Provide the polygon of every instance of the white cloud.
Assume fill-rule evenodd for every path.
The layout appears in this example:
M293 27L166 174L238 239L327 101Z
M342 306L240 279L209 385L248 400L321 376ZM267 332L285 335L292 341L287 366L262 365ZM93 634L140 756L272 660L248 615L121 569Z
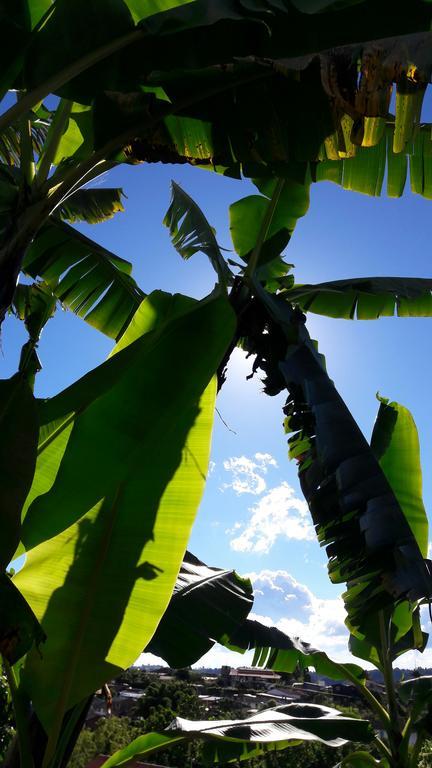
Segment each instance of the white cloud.
M427 557L428 559L432 559L432 541L429 541L428 548Z
M307 505L305 501L296 497L294 490L287 482L283 483L267 492L249 511L251 516L248 522L244 526L240 535L230 541L231 548L236 551L260 553L268 553L278 538L283 537L292 540L312 540L315 536L314 529L310 521Z
M337 660L352 660L348 651L348 632L344 624L345 611L341 595L336 594L334 598L319 598L305 585L297 581L291 574L284 570L267 570L248 574L253 584L255 596L254 611L251 617L265 624L275 626L288 635L298 637L318 649L324 651Z
M223 485L222 490L231 488L238 494L249 493L255 495L261 494L266 488L266 483L263 475L266 475L269 467L277 467L277 462L270 454L266 453L257 452L252 459L244 456L236 457L231 457L223 462L224 469L232 474L232 481Z
M141 654L136 661L133 666L152 665L164 666L168 666L166 662L162 659L154 654L145 652Z
M215 646L202 657L199 661L192 665L196 669L203 667L218 668L224 665L227 665L232 667L245 666L249 666L252 664L253 652L249 651L243 654L228 650L228 649L215 643Z
M357 663L366 668L373 668L366 662L360 661L350 654L348 648L349 633L344 623L346 613L341 595L336 593L335 597L325 598L317 597L308 586L299 582L286 570L264 570L247 574L253 584L255 599L253 612L250 617L270 626L275 626L288 635L298 637L319 650L323 650L335 661ZM404 668L425 667L432 666L432 646L423 652L413 651L406 653L397 660L395 665ZM427 607L423 607L421 612L422 616L422 626L425 631L432 632Z

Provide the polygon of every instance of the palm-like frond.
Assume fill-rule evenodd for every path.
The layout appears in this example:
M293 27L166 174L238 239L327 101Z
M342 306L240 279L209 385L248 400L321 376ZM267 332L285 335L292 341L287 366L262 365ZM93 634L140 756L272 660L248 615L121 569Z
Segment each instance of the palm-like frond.
M173 180L172 185L172 198L170 206L164 219L164 224L169 228L172 241L174 246L183 259L188 259L197 252L203 252L209 259L218 276L221 283L226 286L232 282L233 277L223 257L219 246L216 240L215 233L199 207L191 197L177 184Z
M331 281L317 284L297 285L283 293L288 300L299 305L304 310L334 318L353 319L374 319L385 316L414 317L432 317L432 278L380 277L366 277Z
M189 666L197 661L219 640L231 635L249 614L253 602L251 582L237 575L235 571L209 567L189 552L186 552L177 580L172 598L149 645L146 650L160 656L172 667L179 668Z
M324 157L313 166L312 174L315 181L331 181L346 189L373 196L381 195L384 177L387 181L386 193L391 197L400 197L405 190L409 171L410 187L412 192L432 200L432 151L431 128L430 124L423 124L416 129L408 145L401 151L396 153L393 148L395 129L390 123L386 128L378 143L372 147L357 147L354 155L343 158L331 159Z
M318 741L332 747L340 747L348 741L371 741L373 737L373 729L367 721L345 717L338 710L314 704L290 704L265 710L243 720L205 721L192 721L177 717L165 731L144 734L103 762L103 768L110 768L127 763L134 757L148 755L162 748L185 740L200 739L205 740L203 759L205 764L224 763L247 759L264 754L269 751L279 750L303 741Z
M20 140L19 131L16 126L10 126L0 131L0 162L10 166L20 167ZM49 120L32 115L30 120L31 126L32 145L35 155L39 155L46 139L49 126Z
M367 627L381 609L392 609L407 600L413 602L432 596L432 578L407 519L391 486L371 449L330 379L304 326L304 317L281 298L266 294L257 283L254 288L265 309L261 333L248 340L248 351L256 353L265 371L272 375L272 392L281 391L285 385L289 393L285 408L287 433L294 433L289 440L290 456L298 461L300 483L311 512L320 544L326 547L329 560L329 576L334 583L347 582L348 588L344 596L349 625L355 631L367 636ZM273 354L269 348L268 337L272 334L275 340ZM259 328L259 305L255 306L256 328ZM271 334L266 331L269 322L272 328ZM283 353L283 336L286 342Z
M35 278L40 277L49 285L57 298L70 309L91 325L112 338L117 339L128 324L144 296L131 276L132 267L130 263L120 258L103 247L64 223L51 219L39 232L27 252L23 266L24 272Z
M123 190L119 188L88 188L78 190L64 201L58 209L58 213L62 219L71 223L82 221L92 224L96 224L107 220L111 218L118 212L124 211L124 207L122 202Z

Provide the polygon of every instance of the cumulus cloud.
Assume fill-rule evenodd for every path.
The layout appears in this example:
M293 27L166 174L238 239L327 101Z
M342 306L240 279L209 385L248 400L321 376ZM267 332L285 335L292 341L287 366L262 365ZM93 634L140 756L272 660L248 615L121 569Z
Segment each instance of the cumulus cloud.
M306 502L295 495L295 491L286 481L270 490L253 506L249 509L250 517L247 523L243 524L236 523L230 534L241 529L241 533L230 541L231 548L236 551L260 553L268 553L280 536L292 540L313 540L315 535L310 519Z
M298 637L339 660L346 660L350 658L347 646L348 640L348 632L344 624L345 612L341 595L337 595L333 598L318 598L310 588L299 582L286 570L267 570L248 574L253 584L255 596L254 613L250 617L268 625L273 625L288 635Z
M224 469L231 474L232 478L231 483L223 483L222 490L230 488L238 495L246 493L256 495L260 495L266 488L266 482L263 476L267 473L269 467L277 467L277 462L270 454L258 452L251 458L243 456L237 457L231 457L223 462Z

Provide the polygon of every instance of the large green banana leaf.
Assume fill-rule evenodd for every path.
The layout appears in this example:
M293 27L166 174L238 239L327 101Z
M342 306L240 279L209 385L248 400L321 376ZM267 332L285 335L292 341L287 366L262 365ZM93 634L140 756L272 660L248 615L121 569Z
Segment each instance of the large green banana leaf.
M432 317L432 280L427 278L384 277L367 277L332 281L311 285L297 285L285 293L289 301L298 304L304 310L334 318L353 319L374 319L385 316L414 317Z
M79 221L84 221L91 224L99 223L107 220L111 218L118 212L124 211L122 200L123 190L118 188L90 188L86 189L81 189L68 197L60 206L58 212L61 218L72 223Z
M23 266L24 272L33 277L41 277L50 287L59 300L94 327L112 338L118 339L131 320L144 296L130 275L132 267L130 263L125 261L63 222L50 220L39 231L27 252Z
M367 625L381 609L393 607L407 600L412 602L432 595L432 580L416 540L399 502L377 460L329 377L304 325L304 318L280 297L267 294L257 283L255 289L262 307L271 319L275 342L273 354L269 346L263 323L261 334L250 340L248 350L258 355L257 359L267 371L270 363L273 378L280 360L276 392L286 386L289 394L285 408L287 432L295 432L289 440L290 455L296 458L299 466L299 479L316 527L319 542L327 549L330 577L334 583L348 582L348 589L344 596L350 626L367 636ZM282 342L276 333L276 325L286 337L286 358L282 359ZM260 313L257 305L254 316Z
M422 556L426 558L428 553L428 520L422 497L422 475L420 457L420 449L417 429L412 415L408 409L396 402L390 402L386 399L379 397L380 405L371 440L371 447L398 501L406 519L416 540Z
M241 578L235 571L209 567L189 552L186 552L169 605L150 643L145 650L162 657L171 667L178 668L189 666L197 661L213 646L215 641L223 641L224 637L230 636L246 618L253 604L252 587L249 580Z
M331 659L324 653L297 638L292 638L274 627L269 627L247 617L252 606L252 594L250 582L239 577L235 572L207 566L187 551L177 579L172 598L150 643L145 650L160 656L171 666L179 668L193 664L217 641L231 650L242 653L251 649L255 651L254 664L270 667L277 671L291 672L298 666L303 668L314 667L318 673L337 679L345 679L347 670L359 680L365 679L365 672L358 666L353 664L341 665Z
M259 248L257 268L278 258L289 242L298 219L306 214L309 207L309 192L310 180L305 178L298 181L294 179L282 179L277 182L273 180L255 180L262 195L250 195L232 204L229 211L230 217L230 229L235 251L247 263L255 249Z
M432 584L417 544L393 491L351 415L309 345L303 344L293 348L281 366L290 394L286 409L288 419L297 420L300 430L291 440L297 443L310 440L310 446L305 445L298 457L302 489L310 507L320 543L328 548L330 578L336 583L349 582L344 598L350 624L361 631L377 611L407 598L413 601L431 595Z
M431 731L432 691L432 676L428 675L422 675L405 680L402 680L398 688L398 694L403 704L409 707L411 713L412 725L415 729L426 730L430 737Z
M74 80L67 90L68 97L82 102L97 90L114 90L121 83L129 93L153 70L180 68L192 68L229 61L235 57L251 55L273 58L303 55L349 43L429 30L430 10L417 0L410 9L409 17L389 2L382 3L379 10L369 2L356 3L353 7L308 14L300 13L293 3L280 4L269 2L256 6L226 1L215 8L211 2L173 3L152 3L150 7L137 2L104 4L104 24L102 29L99 4L85 5L84 0L76 0L75 4L58 3L52 16L35 37L28 53L24 72L26 88L38 85L59 70L99 47L111 43L138 28L142 34L131 38L131 46L123 52L109 56L100 64ZM354 51L347 50L346 57L354 56Z
M52 89L81 105L91 105L96 94L113 93L119 110L110 111L107 97L98 100L94 113L95 148L105 144L133 159L202 163L226 172L262 175L290 176L293 163L317 162L329 158L349 158L360 148L372 157L386 128L391 91L396 81L397 94L392 143L396 159L407 151L419 121L421 102L432 66L429 39L431 11L421 0L413 2L409 14L385 1L377 11L371 0L306 13L294 3L239 4L233 0L226 0L215 8L212 2L167 3L111 2L103 5L104 24L100 24L100 3L58 2L30 39L30 14L26 3L21 0L19 12L11 8L15 45L20 51L17 64L4 77L13 87L15 75L26 89L40 89L25 102L32 106ZM165 111L154 111L155 102L141 88L164 94ZM1 125L6 127L21 108L17 107L0 118ZM350 175L369 177L369 172L347 170L347 187ZM376 179L362 185L377 187ZM6 48L10 55L10 40L5 40ZM10 34L10 22L3 31Z
M398 403L379 398L381 402L371 439L371 448L381 467L397 499L423 557L427 557L428 549L428 521L422 498L422 477L420 459L420 450L416 425L410 412ZM424 650L428 637L421 629L419 608L416 603L401 602L386 618L390 634L390 646L386 651L393 659L412 649ZM380 666L380 632L377 620L372 618L368 621L365 635L358 633L350 638L350 649L356 655Z
M24 568L15 576L15 582L35 613L48 637L41 654L29 653L21 680L54 747L65 711L133 662L150 640L169 601L204 484L207 467L215 393L214 372L233 332L234 318L226 298L219 298L196 303L187 311L131 343L102 366L58 396L40 405L42 428L39 460L30 497L31 503L23 524L23 542L30 548ZM53 694L46 696L47 686Z
M170 206L164 219L164 224L169 228L172 241L174 246L180 255L186 260L197 252L203 252L209 259L218 276L221 283L225 285L232 283L233 277L223 257L213 229L210 225L199 207L191 197L176 183L172 182L172 197Z
M400 197L405 189L409 171L410 187L412 192L432 199L432 145L430 125L424 123L413 136L411 131L408 145L401 151L395 153L393 146L395 131L390 124L375 147L356 147L354 156L345 158L325 159L317 163L313 171L314 181L331 181L340 185L346 189L374 196L381 195L383 180L387 179L387 194L392 197Z
M341 664L333 660L325 653L316 649L312 646L296 637L290 637L274 626L267 626L255 620L245 620L223 643L227 647L240 652L254 649L253 665L269 667L275 671L292 672L298 667L305 669L312 667L320 674L324 675L336 680L345 679L349 675L354 676L358 681L362 681L366 678L364 670L354 663Z
M343 746L347 741L371 741L373 737L373 729L367 721L346 717L336 710L328 707L311 704L289 704L277 708L264 710L244 720L204 721L191 721L177 717L165 731L145 734L137 738L126 747L117 752L103 763L104 768L114 768L135 757L143 757L172 744L191 739L204 739L206 743L203 756L205 764L221 763L247 759L264 754L269 751L280 750L290 746L294 746L304 741L318 741L333 747Z

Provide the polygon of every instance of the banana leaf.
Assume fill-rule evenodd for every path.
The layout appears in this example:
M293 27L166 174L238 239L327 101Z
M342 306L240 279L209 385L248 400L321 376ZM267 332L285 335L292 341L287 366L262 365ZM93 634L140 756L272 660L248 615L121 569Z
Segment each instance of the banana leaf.
M215 236L215 232L194 200L177 184L173 181L171 185L172 194L171 203L164 220L164 224L169 228L172 241L174 246L183 259L187 260L197 252L201 251L206 255L218 275L220 283L226 286L232 283L233 277L223 257Z
M234 316L225 297L197 302L190 309L127 345L104 364L52 400L40 402L41 436L39 459L23 527L23 540L29 552L24 567L13 580L31 607L48 637L41 655L32 651L27 656L21 681L54 748L65 712L132 663L150 640L169 601L205 481L209 452L215 393L214 373L233 332ZM46 697L47 685L53 694Z
M304 316L279 297L268 294L256 283L255 291L270 320L286 340L286 355L283 360L283 340L275 334L274 359L269 351L264 326L255 340L255 351L260 362L264 359L264 371L273 359L271 372L279 360L278 392L285 384L289 393L284 411L286 416L285 431L294 433L289 440L290 453L298 462L300 483L311 512L320 545L326 546L330 579L335 583L347 582L348 588L344 598L350 628L368 638L368 626L375 621L379 610L392 609L405 601L412 603L432 596L432 577L396 495L375 456L329 377L304 325Z
M231 635L246 618L253 604L251 581L242 578L234 571L207 566L190 552L186 552L170 602L150 643L145 650L162 657L171 667L178 668L189 666L197 661L213 646L215 641L223 641L224 637Z
M371 448L381 467L400 505L402 511L423 557L427 558L428 548L428 520L422 498L422 479L419 442L416 426L411 414L406 408L395 402L390 402L384 398L378 397L380 405L371 440ZM386 613L386 624L389 628L389 646L386 651L393 660L409 650L416 649L423 651L427 644L428 636L421 628L419 607L416 603L402 602L392 611ZM366 636L359 634L350 637L350 649L353 654L381 666L380 651L380 631L377 621L369 619Z
M132 268L131 264L125 261L63 222L50 219L37 234L26 254L23 267L25 273L35 278L40 277L49 285L57 298L71 310L95 328L112 338L118 339L128 325L144 296L130 275Z
M84 221L90 224L96 224L107 220L111 218L118 212L124 211L124 207L122 202L123 190L118 188L90 188L86 189L81 189L68 197L61 205L58 210L59 217L64 220L73 223L80 221Z
M90 6L82 0L70 4L58 2L30 39L27 20L16 17L15 38L23 37L17 73L20 86L30 89L44 85L79 105L91 105L96 94L116 94L122 106L124 121L108 111L106 96L96 103L94 113L94 147L107 144L141 160L189 162L232 173L253 175L253 168L260 169L259 175L283 176L291 162L319 164L328 157L346 158L358 152L365 157L359 165L347 167L345 186L377 193L384 170L384 153L378 140L388 119L391 90L396 82L397 94L391 151L397 158L408 151L420 118L421 100L432 69L429 34L432 12L421 0L416 0L408 15L384 1L378 12L370 0L345 7L326 7L319 12L301 13L291 4L238 5L234 0L226 0L215 9L213 3L154 3L148 8L134 2L104 5L104 25L100 24L98 3ZM152 113L151 102L140 102L144 87L166 95L168 112ZM15 112L1 117L1 125L7 126ZM421 187L428 195L426 173L422 173ZM380 155L379 172L374 174L375 155Z
M242 653L251 649L255 651L253 663L279 671L292 672L298 665L302 668L314 667L318 673L337 679L345 679L348 671L360 681L365 680L365 672L359 666L352 664L341 665L331 659L324 653L295 637L290 637L278 629L247 618L253 602L252 589L249 580L240 578L235 572L207 566L187 551L177 579L172 598L154 636L145 650L160 656L172 667L179 668L193 664L217 642L234 651Z
M264 754L269 751L279 750L307 741L317 741L332 747L341 747L348 741L371 741L373 737L373 729L367 721L346 717L336 710L328 707L310 704L289 704L260 712L244 720L220 721L191 721L181 718L176 718L165 731L146 734L139 737L126 747L117 752L103 763L103 768L114 768L135 757L142 757L153 753L164 747L189 739L202 739L206 742L203 755L205 764L221 763L247 759Z
M346 679L348 674L356 677L358 681L364 681L366 674L360 666L350 663L344 665L334 661L323 652L296 637L290 637L277 628L265 625L255 620L247 619L227 638L222 643L229 648L238 652L254 649L253 665L272 669L277 672L292 672L298 667L305 669L311 667L315 668L316 672L336 680Z
M19 168L21 160L20 139L20 133L16 126L12 125L0 132L0 162L13 167ZM40 119L36 114L32 113L30 119L31 142L34 153L39 154L47 136L49 124L48 120Z
M366 277L333 281L311 285L296 285L285 294L288 300L300 306L303 310L335 318L350 319L376 319L384 316L415 317L432 317L432 280L427 278L383 277Z
M298 219L305 215L309 207L309 194L310 180L306 178L299 181L284 179L279 181L269 180L265 181L259 180L254 180L263 195L250 195L232 204L229 209L231 234L235 250L239 257L247 263L258 243L260 251L257 261L258 268L278 258L287 245L292 235Z
M416 131L414 136L400 152L396 153L393 148L395 129L392 125L388 125L384 134L375 148L357 147L353 157L332 160L325 158L317 162L312 171L314 181L330 181L336 183L346 189L374 196L380 196L384 178L387 177L387 195L391 197L401 197L405 190L409 171L411 192L432 200L432 145L430 125L423 123Z

